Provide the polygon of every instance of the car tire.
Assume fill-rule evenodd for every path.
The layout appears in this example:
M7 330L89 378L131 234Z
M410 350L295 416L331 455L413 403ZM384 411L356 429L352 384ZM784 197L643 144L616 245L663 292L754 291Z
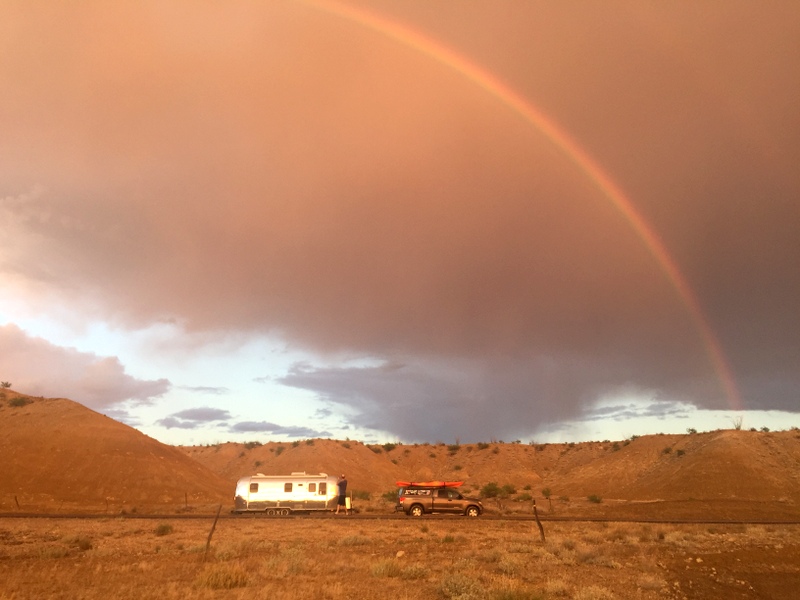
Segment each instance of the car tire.
M409 516L416 517L421 517L424 513L423 507L418 504L414 504L410 509L408 513Z
M475 506L468 506L465 512L465 515L469 517L476 517L480 515L480 513L479 509Z

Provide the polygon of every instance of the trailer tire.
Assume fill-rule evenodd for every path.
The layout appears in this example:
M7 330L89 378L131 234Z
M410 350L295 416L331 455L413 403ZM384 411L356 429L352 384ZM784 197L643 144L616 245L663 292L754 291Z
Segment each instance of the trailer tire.
M424 514L424 510L421 504L414 504L409 510L408 515L414 517L420 517Z
M266 514L269 516L275 516L276 512L275 509L274 509L271 508L266 510Z
M284 508L279 511L279 514L282 516L287 516L290 514L290 510L288 508Z

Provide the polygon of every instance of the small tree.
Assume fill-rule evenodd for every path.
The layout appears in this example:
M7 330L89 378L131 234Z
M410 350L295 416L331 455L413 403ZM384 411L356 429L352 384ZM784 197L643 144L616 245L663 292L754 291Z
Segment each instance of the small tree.
M736 417L732 417L731 419L734 430L740 430L742 429L743 421L743 416L741 415L737 415Z
M10 388L12 384L10 382L4 381L2 382L0 382L0 388L4 388L5 389Z
M552 513L552 507L551 492L550 488L543 488L542 493L543 497L548 500L550 513L551 511Z

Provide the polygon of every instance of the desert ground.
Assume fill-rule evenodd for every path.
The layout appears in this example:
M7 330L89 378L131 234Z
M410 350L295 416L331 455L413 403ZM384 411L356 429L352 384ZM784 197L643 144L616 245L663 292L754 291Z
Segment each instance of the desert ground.
M0 402L0 600L36 598L278 598L505 599L795 599L800 588L800 432L737 429L647 436L571 444L539 444L488 440L479 443L367 444L353 440L310 439L287 442L270 440L173 448L67 399L37 398L6 389ZM317 515L282 518L230 514L236 479L253 473L286 474L297 471L347 473L356 513L350 516ZM394 513L396 480L462 480L464 493L484 497L485 514L475 520L459 517L411 519ZM535 505L546 535L544 541L531 517ZM503 494L486 497L490 483ZM208 540L218 510L221 517Z
M376 598L502 600L569 598L578 600L637 599L794 599L800 582L800 526L544 522L545 541L532 521L454 518L406 518L369 519L341 516L337 517L276 518L222 517L212 532L213 519L77 518L0 518L0 600L44 599L225 599Z

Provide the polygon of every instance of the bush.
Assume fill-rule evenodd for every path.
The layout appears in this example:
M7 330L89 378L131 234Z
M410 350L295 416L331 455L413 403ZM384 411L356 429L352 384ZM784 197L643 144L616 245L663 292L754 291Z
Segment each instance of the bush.
M378 454L382 453L383 449L379 446L371 446L370 448L374 453Z
M597 495L592 494L594 495L589 495L587 498L589 502L595 503L599 503L598 504L602 502L602 498Z
M385 443L384 445L383 443L383 448L387 453L392 451L393 450L397 447L397 445L392 443Z
M477 449L482 450L488 449L490 446L490 444L482 442L476 444Z
M447 446L448 450L451 454L453 454L457 453L460 448L460 444L452 444Z
M480 493L482 497L487 498L492 498L496 497L500 495L501 489L496 482L489 482L482 488Z
M373 564L370 570L372 575L376 577L398 577L401 573L401 569L397 561L392 559L384 559Z
M13 407L22 407L28 404L32 403L32 401L20 396L14 398L9 401L9 405Z
M262 443L257 441L252 441L250 442L245 442L244 447L248 450L250 450L257 447L262 446Z
M174 530L172 524L162 523L157 526L154 532L156 536L164 536L173 533Z
M282 446L278 446L275 448L275 452L276 456L280 455L285 449L286 448Z
M197 586L213 589L230 589L247 586L248 581L246 572L238 565L225 564L223 565L217 565L207 568L199 574L196 580Z
M439 586L439 591L442 596L447 599L472 600L484 597L485 593L479 582L463 574L457 572L444 576L441 580Z
M369 501L370 497L370 493L366 491L360 490L353 490L352 494L352 498L360 500Z

